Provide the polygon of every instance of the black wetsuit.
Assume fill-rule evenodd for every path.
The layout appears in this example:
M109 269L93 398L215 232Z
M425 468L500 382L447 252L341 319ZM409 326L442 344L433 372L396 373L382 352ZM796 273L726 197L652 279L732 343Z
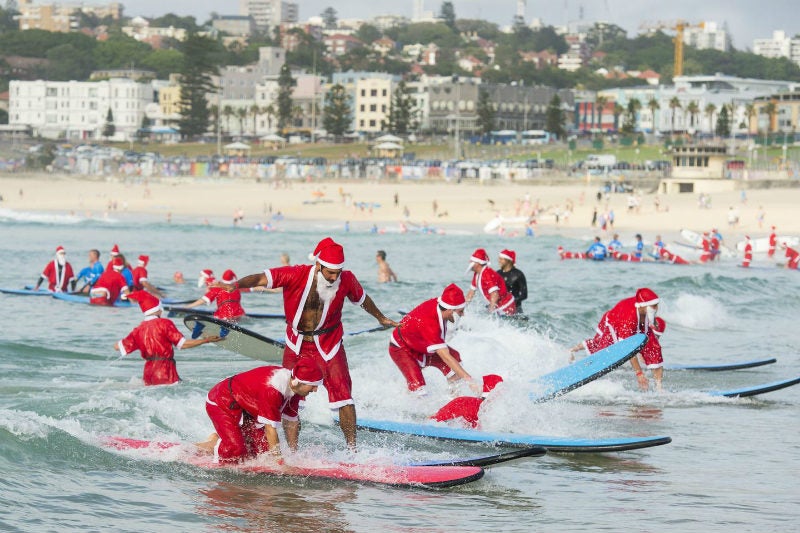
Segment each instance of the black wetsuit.
M497 272L503 279L506 285L507 290L513 294L516 306L516 314L522 314L522 303L527 297L527 284L525 276L520 270L513 266L509 271L505 271L500 268Z

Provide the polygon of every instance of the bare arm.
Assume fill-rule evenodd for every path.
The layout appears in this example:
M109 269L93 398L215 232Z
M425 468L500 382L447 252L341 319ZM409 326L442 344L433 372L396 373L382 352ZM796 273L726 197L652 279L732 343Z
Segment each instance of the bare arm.
M147 281L142 281L142 284L145 289L146 290L152 294L153 294L159 298L163 299L164 295L163 294L158 288Z
M206 303L204 299L200 298L188 304L184 305L184 307L189 308L193 308L202 305Z
M210 337L204 337L196 339L186 339L180 349L183 350L188 349L208 343L213 342L217 342L223 339L222 337L216 336L212 336Z
M213 288L222 288L230 292L236 289L248 289L256 287L266 287L267 283L267 276L263 273L254 274L243 277L236 282L232 284L225 283L220 281L216 281L209 286Z
M470 289L467 293L465 297L466 302L469 303L472 299L474 297L475 291L474 289Z
M497 307L497 302L498 304L500 294L499 291L495 291L490 294L490 300L488 308L489 312L493 312Z
M391 326L395 327L399 326L399 323L386 317L377 307L376 305L369 295L365 295L365 299L361 306L364 310L374 317L381 325L386 326Z
M646 391L649 385L648 378L644 374L643 370L638 359L638 356L634 356L634 357L630 359L632 368L634 369L638 385L640 389Z
M271 455L280 456L280 446L278 433L276 429L272 426L268 424L264 426L265 437L267 441L269 448L269 452Z
M301 425L299 420L295 420L295 421L284 419L282 423L288 446L292 451L296 451L298 446L298 442L300 429Z
M471 381L472 377L452 355L447 347L436 349L437 355L449 366L458 377L466 381Z

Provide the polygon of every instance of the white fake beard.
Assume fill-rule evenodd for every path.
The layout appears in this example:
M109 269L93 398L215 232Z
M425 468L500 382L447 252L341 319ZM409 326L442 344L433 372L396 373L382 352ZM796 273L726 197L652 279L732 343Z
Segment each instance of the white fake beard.
M322 301L328 303L333 299L338 291L341 281L341 277L337 278L333 283L328 282L324 277L321 272L317 272L316 290L318 295Z
M197 283L197 287L199 288L203 287L206 283L206 278L202 276L200 278L199 276Z
M646 328L648 329L655 325L655 318L657 314L657 310L651 306L646 307Z
M56 259L57 263L61 266L64 266L66 262L66 258L64 254L58 254L56 255Z

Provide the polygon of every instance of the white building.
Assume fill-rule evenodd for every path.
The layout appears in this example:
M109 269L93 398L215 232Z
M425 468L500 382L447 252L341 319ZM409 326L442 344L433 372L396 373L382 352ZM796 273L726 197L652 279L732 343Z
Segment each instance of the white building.
M366 78L357 80L354 110L356 131L362 132L375 133L383 131L383 124L388 121L388 115L391 107L392 91L394 83L391 79L381 78Z
M263 30L271 30L275 27L283 23L294 23L298 21L298 17L299 11L297 3L283 1L281 0L240 0L240 15L252 17L255 22L256 26Z
M791 38L787 36L785 31L779 30L775 30L771 39L755 39L753 43L753 53L770 58L787 58L800 65L800 38Z
M9 89L9 125L32 127L34 135L52 139L85 140L102 140L109 109L112 113L115 132L111 139L115 141L125 141L132 139L141 125L146 106L154 101L154 89L150 83L139 83L129 79L112 79L96 82L62 81L11 81Z
M725 52L729 51L731 47L731 38L729 33L724 25L720 27L716 22L708 21L699 26L690 26L685 28L683 41L687 45L692 46L698 49L713 49Z

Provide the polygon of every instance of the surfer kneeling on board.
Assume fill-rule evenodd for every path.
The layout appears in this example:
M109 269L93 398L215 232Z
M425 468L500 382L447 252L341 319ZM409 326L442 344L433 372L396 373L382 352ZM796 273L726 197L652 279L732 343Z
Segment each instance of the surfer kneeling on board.
M603 315L596 329L596 335L592 338L581 342L570 349L570 361L574 361L575 353L584 349L588 355L595 353L637 333L648 333L652 325L654 325L660 299L655 292L648 288L639 288L634 297L623 299ZM649 385L648 380L644 373L637 357L630 358L632 368L635 372L638 385L641 390L647 390Z
M279 366L263 366L232 376L221 381L209 391L206 401L206 411L214 426L216 433L212 434L207 441L197 444L198 448L213 453L215 462L237 462L266 452L279 457L281 453L277 428L282 425L289 448L293 451L297 449L300 426L298 411L299 401L322 385L323 373L313 357L305 356L297 360L292 370Z
M497 385L504 380L501 376L493 374L483 376L483 391L480 397L467 396L463 396L455 398L449 402L435 413L431 418L437 421L445 421L460 418L468 425L473 428L477 427L479 420L479 411L484 401Z

